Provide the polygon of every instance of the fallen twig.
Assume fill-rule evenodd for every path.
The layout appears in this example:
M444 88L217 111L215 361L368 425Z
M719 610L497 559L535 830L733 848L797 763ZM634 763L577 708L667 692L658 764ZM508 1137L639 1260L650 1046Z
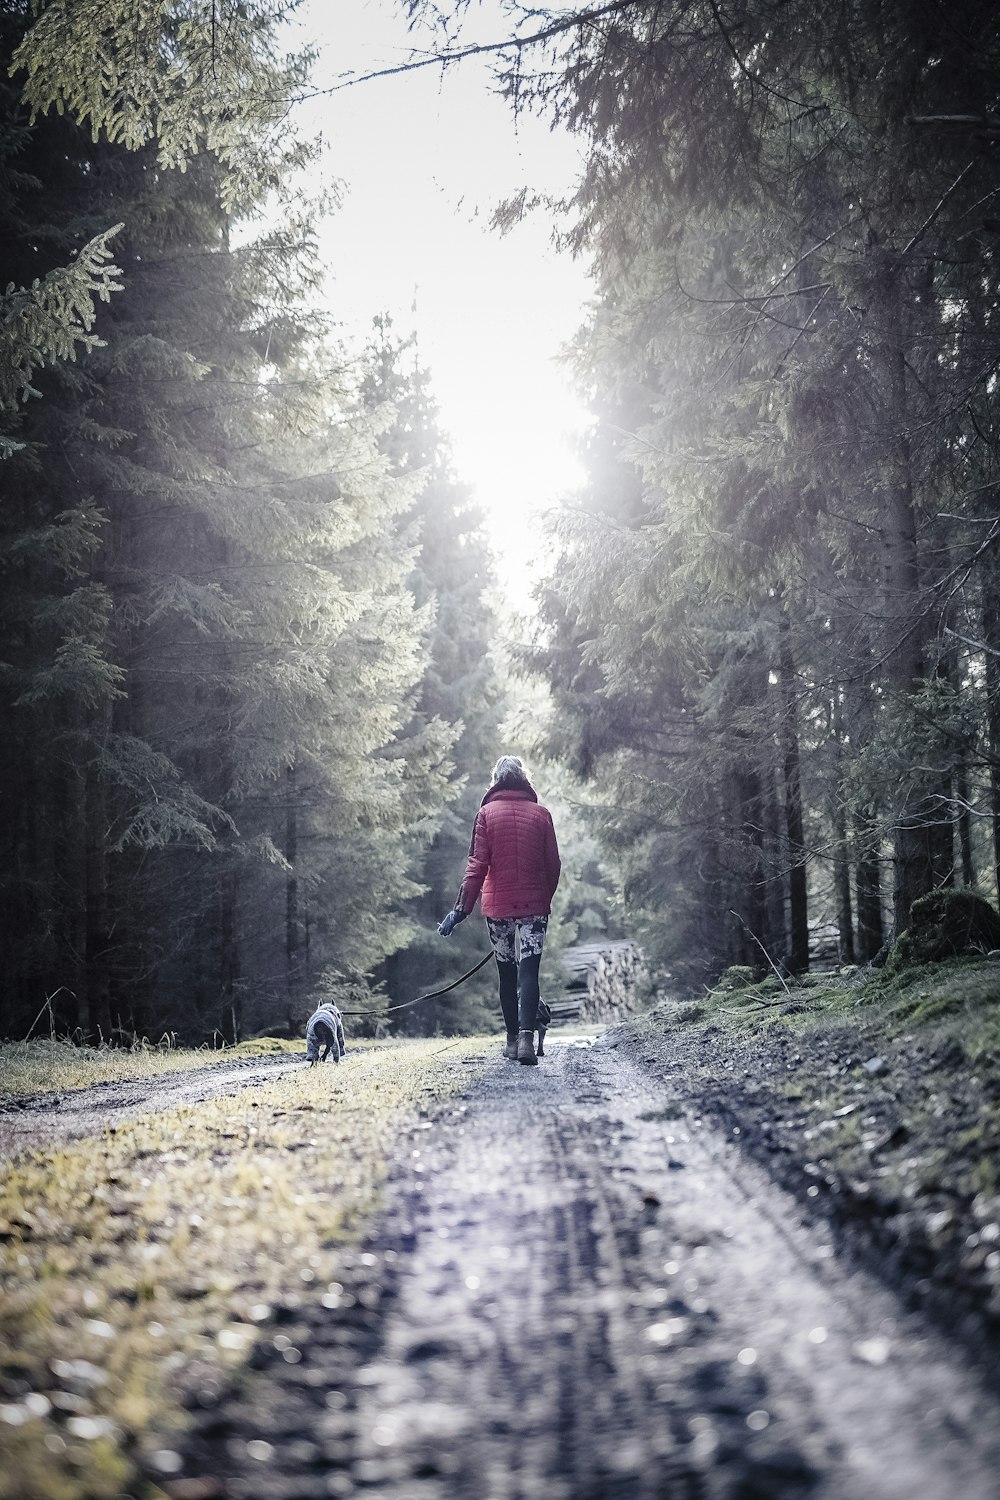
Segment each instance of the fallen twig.
M736 917L761 950L789 998L791 994L787 984L773 960L761 941L748 925L742 916L734 910L730 909L730 914Z

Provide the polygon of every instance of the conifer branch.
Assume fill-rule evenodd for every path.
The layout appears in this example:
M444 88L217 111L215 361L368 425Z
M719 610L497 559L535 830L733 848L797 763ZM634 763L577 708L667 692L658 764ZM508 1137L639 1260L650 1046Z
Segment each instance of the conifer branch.
M804 112L809 112L810 108L805 102L787 95L767 84L759 74L752 73L747 67L737 50L721 17L716 0L709 0L710 7L717 26L727 48L741 73L754 87L758 87L767 95L792 105Z
M782 356L774 370L772 378L777 378L782 368L791 355L802 336L808 331L813 319L827 296L832 289L831 285L827 285L814 305L803 326L796 335L792 342Z

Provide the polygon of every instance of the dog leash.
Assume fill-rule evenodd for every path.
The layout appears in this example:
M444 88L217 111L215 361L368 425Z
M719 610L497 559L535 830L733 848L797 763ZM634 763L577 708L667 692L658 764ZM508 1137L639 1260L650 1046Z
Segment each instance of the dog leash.
M494 955L492 949L470 969L453 982L437 990L416 997L410 1001L391 1006L383 1011L375 1012L371 1010L346 1010L340 1012L343 1016L372 1018L377 1019L394 1012L409 1008L423 1001L439 997L459 986L482 968Z

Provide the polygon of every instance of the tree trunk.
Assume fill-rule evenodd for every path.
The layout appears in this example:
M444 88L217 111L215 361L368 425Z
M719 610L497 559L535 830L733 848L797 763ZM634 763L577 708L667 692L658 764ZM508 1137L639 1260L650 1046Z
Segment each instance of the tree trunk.
M780 628L779 671L781 690L781 736L784 784L785 822L788 851L789 935L787 966L792 974L804 973L809 966L808 895L800 768L800 754L795 669L787 616L783 614Z
M776 960L788 964L789 940L785 880L780 876L787 856L787 842L785 838L776 770L769 766L762 775L764 824L762 853L764 861L763 873L765 882L766 927L771 951Z
M96 766L92 758L87 770L85 798L85 942L86 1008L89 1037L93 1042L108 1041L111 1036L111 940L108 896L107 811L106 789L100 780Z
M844 809L840 799L836 796L831 813L834 837L833 860L833 881L838 931L838 950L840 963L853 965L856 961L849 862L847 855L847 829Z
M967 764L963 755L960 759L956 768L956 792L958 801L957 826L960 848L962 883L964 887L972 887L976 884L969 802L970 790Z
M849 826L852 837L855 866L855 905L857 924L856 961L864 964L874 959L884 946L885 938L881 884L879 808L856 796L850 806ZM874 709L872 679L875 670L870 641L862 635L854 659L843 663L849 670L844 679L843 703L835 705L835 733L848 738L854 762L870 747L874 729ZM850 620L840 621L841 633L846 636ZM846 824L848 809L844 807Z
M291 1010L297 998L300 981L300 926L298 896L298 883L296 869L298 840L296 767L293 760L286 768L285 841L284 853L289 866L286 882L286 943L286 996Z
M222 1015L221 1029L224 1035L227 1030L234 1045L241 1039L242 1011L242 989L241 982L238 907L239 893L239 875L233 868L224 875L222 887L220 913Z
M881 269L878 304L873 310L873 353L881 365L882 426L877 489L881 538L884 628L881 652L891 713L893 699L904 700L918 688L925 672L924 647L927 625L921 614L920 580L910 454L905 341L901 306L900 267L888 259ZM912 902L935 887L934 839L929 802L919 781L914 780L905 787L906 801L898 810L894 832L894 923L896 934L906 927Z
M875 958L885 944L885 938L881 886L881 870L878 849L878 833L874 820L859 812L854 819L854 838L856 854L856 896L858 943L858 957L861 962L868 962Z
M148 852L140 848L131 847L117 852L109 868L109 903L115 925L115 966L111 994L112 1023L122 1040L130 1036L133 1040L146 1036L152 1021L151 958L154 947L150 932L156 926L149 902L146 883ZM112 726L116 734L142 739L145 733L143 683L133 664L134 647L131 627L123 624L116 632L116 659L126 665L126 690L115 702L112 714ZM131 793L115 790L111 806L120 815L130 812ZM124 539L132 535L124 526L118 528L119 558L126 556Z
M767 887L763 843L763 802L760 772L746 770L736 775L740 813L740 828L739 841L746 867L742 885L742 898L738 906L743 925L742 951L740 961L756 968L766 961L764 955L769 949L771 938L767 921Z
M54 812L52 847L53 868L49 877L52 894L55 959L59 966L58 997L54 1002L57 1033L71 1036L85 1021L85 1012L81 1003L86 987L84 956L86 940L86 925L83 899L86 837L85 828L85 779L78 769L60 767L50 782L49 796Z
M831 740L835 758L835 772L828 800L828 809L833 839L832 861L833 881L838 930L838 954L840 964L852 964L856 962L848 844L847 808L843 769L844 753L844 695L840 686L834 688L831 706Z
M982 627L986 696L986 733L989 764L990 806L993 849L993 873L996 889L995 894L1000 900L1000 590L994 566L984 567L983 578Z

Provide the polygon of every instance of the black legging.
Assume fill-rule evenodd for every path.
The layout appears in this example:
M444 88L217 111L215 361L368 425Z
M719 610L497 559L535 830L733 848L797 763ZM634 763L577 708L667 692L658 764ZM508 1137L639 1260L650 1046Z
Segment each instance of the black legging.
M507 1032L511 1034L519 1030L534 1031L536 1023L539 994L539 970L541 958L541 953L524 956L516 963L496 960L497 964L500 1003Z

